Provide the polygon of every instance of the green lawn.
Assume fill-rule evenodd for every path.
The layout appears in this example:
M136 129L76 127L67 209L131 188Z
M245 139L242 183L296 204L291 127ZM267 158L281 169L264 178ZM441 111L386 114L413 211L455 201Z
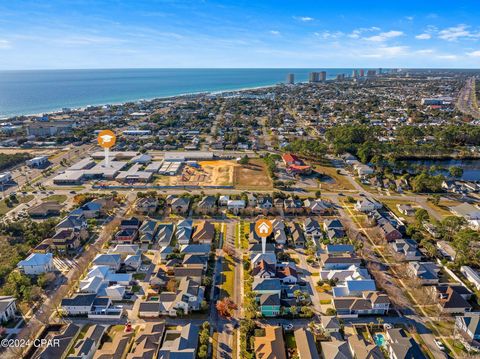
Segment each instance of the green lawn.
M222 265L222 272L223 282L221 288L221 297L233 297L234 283L234 266L233 259L229 256L225 256Z
M287 349L296 349L296 343L295 338L293 333L286 333L285 336L285 340Z
M20 204L22 203L26 203L32 200L35 197L32 195L28 195L24 196L17 196L18 202L11 202L11 206L9 208L7 205L5 201L5 200L0 201L0 215L4 215L8 212L15 208Z
M56 202L60 204L64 203L67 199L67 196L65 195L51 195L49 196L44 198L43 201L45 201Z
M143 280L145 278L146 274L144 273L134 273L133 276L134 279L137 280Z

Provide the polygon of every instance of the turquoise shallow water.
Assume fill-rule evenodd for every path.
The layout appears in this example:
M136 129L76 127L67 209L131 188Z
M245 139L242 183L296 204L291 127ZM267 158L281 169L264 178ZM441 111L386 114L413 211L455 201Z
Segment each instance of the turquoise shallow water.
M326 70L328 79L335 78L337 74L351 75L353 69L100 69L96 70L43 70L21 71L0 71L0 117L27 114L33 114L89 105L107 104L179 95L188 93L221 91L272 85L285 81L288 73L294 73L296 81L300 82L307 81L309 72Z

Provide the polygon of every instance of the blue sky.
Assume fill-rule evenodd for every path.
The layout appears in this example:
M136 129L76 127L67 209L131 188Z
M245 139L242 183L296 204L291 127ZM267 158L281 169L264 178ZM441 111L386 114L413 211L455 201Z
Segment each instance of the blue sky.
M235 1L117 0L21 0L0 0L0 69L113 68L140 67L303 67L314 68L337 67L431 67L480 68L480 5L478 1L333 1L239 0Z

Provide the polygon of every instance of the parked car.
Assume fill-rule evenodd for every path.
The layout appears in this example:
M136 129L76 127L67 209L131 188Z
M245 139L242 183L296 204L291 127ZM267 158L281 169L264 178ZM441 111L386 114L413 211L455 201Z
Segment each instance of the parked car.
M438 348L443 351L445 350L444 344L442 343L440 339L434 339L434 341Z

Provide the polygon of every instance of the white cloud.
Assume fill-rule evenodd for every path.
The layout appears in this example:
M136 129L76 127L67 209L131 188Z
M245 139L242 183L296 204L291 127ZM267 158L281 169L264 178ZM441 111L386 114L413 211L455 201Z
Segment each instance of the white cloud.
M362 28L354 29L349 35L348 33L348 37L355 39L361 38L360 37L360 35L365 32L376 31L380 31L380 28L374 26L372 27L366 28Z
M301 17L293 17L297 20L304 22L309 22L314 20L314 18L313 17L303 16Z
M434 53L435 51L432 49L420 49L422 50L417 50L416 53L421 55L425 55Z
M476 50L478 51L475 51L467 53L468 56L475 57L480 57L480 50Z
M403 32L399 31L391 30L393 31L383 32L378 34L370 37L365 38L365 40L376 42L383 42L389 39L401 36L404 34Z
M392 58L400 56L408 55L409 54L408 49L409 51L409 47L405 46L383 46L376 48L372 49L368 52L360 55L360 56L368 58Z
M456 55L449 54L446 54L442 55L437 55L436 57L437 59L446 60L457 60L458 58L458 56Z
M414 17L412 16L406 16L405 19L409 21L413 21L414 19Z
M5 49L10 48L10 42L7 40L0 39L0 49Z
M480 37L480 33L472 33L469 29L468 31L469 26L462 24L456 26L447 28L440 31L439 30L438 36L442 39L448 41L457 41L458 39L465 38L475 38Z
M280 35L280 32L276 30L270 30L270 34L277 36Z
M344 35L342 32L338 31L334 32L328 31L325 31L321 32L315 32L314 35L318 37L326 40L327 39L336 39Z
M416 35L415 38L421 40L426 40L431 39L431 35L426 33L421 33L423 34Z

